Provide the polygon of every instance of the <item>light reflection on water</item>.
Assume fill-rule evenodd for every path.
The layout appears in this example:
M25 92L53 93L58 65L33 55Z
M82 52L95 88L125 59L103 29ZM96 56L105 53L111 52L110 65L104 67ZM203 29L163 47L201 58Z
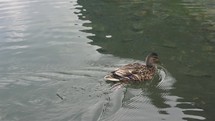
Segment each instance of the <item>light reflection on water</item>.
M209 42L214 42L213 33L213 10L214 6L205 2L201 4L193 2L176 2L176 11L163 3L172 3L169 1L163 1L151 2L147 0L142 0L122 2L98 1L91 1L79 0L64 1L54 0L43 1L37 0L32 1L26 0L9 0L0 3L0 97L0 120L5 121L36 121L41 120L46 121L75 120L79 121L114 120L118 121L143 120L167 120L171 121L176 120L202 120L213 119L212 113L206 113L206 110L214 110L208 107L215 105L206 103L201 98L204 93L199 96L190 96L190 92L193 88L189 89L192 84L184 82L190 79L176 70L181 70L189 76L199 77L198 81L202 79L202 76L210 81L214 78L211 74L213 70L209 70L206 74L198 70L193 73L183 70L184 63L188 65L188 69L195 70L195 64L202 61L199 57L193 66L189 61L185 61L185 58L196 51L202 55L207 54L208 58L203 57L203 61L209 60L209 64L204 66L203 69L214 62L214 47L207 43L201 41L202 36L206 37ZM117 88L113 88L103 80L103 76L114 69L125 64L135 62L140 59L149 51L156 51L160 52L166 69L161 69L159 73L163 77L161 82L156 81L142 85L136 85L125 87L118 85ZM183 51L177 51L184 45L180 43L176 44L177 40L175 33L179 32L179 36L187 36L179 39L189 40L193 39L189 32L185 31L190 27L189 31L198 29L192 33L194 36L198 34L199 26L199 21L193 21L193 17L197 20L204 20L203 35L198 36L197 42L203 42L203 52L194 48L190 53L185 47ZM192 17L184 15L183 7L188 7L192 12ZM141 11L137 11L140 5L152 5ZM210 87L208 87L207 95L214 94ZM167 32L162 33L162 29L158 31L157 27L166 28ZM174 20L183 20L177 24L171 23ZM201 18L199 14L207 13L205 17ZM138 43L139 38L144 39L143 43ZM172 27L175 28L180 27L175 31L171 32ZM176 39L173 43L167 39ZM166 25L164 20L171 22ZM168 36L169 31L174 36ZM195 46L200 47L198 44L192 43ZM180 92L182 86L185 91ZM175 51L180 54L174 55ZM198 57L194 55L194 60ZM137 58L135 59L125 59L127 58ZM146 32L143 28L147 28ZM197 85L200 83L193 83Z

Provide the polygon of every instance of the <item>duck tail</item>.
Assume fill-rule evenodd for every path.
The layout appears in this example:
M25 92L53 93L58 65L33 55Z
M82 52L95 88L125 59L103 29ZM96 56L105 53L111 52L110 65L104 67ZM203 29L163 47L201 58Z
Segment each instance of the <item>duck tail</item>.
M107 75L103 78L107 81L110 81L117 82L121 80L115 77L113 76L115 75Z

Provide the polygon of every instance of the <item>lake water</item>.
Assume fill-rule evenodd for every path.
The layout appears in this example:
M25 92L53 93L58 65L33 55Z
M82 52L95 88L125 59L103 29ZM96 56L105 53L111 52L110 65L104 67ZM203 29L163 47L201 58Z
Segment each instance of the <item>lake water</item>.
M215 103L215 31L215 2L211 0L142 0L29 0L0 0L0 121L132 121L159 121L163 120L172 121L214 121ZM157 77L151 82L138 85L132 85L124 86L107 83L102 79L107 73L122 65L138 61L143 61L145 57L150 52L157 52L161 60L164 69L158 71L162 78L161 82Z

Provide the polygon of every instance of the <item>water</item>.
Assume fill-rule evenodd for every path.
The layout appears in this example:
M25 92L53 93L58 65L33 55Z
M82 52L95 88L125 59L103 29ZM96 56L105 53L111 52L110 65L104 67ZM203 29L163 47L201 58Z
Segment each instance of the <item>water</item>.
M57 0L1 0L0 5L0 120L5 121L98 121L128 121L132 120L137 121L141 120L157 121L166 120L170 121L197 120L214 121L215 82L214 84L215 51L214 47L215 37L215 2L212 0L201 1L203 0L182 0L178 1L162 0L157 1L147 0L137 0L133 1L127 0L67 0L63 1ZM104 82L103 77L112 70L122 65L129 63L143 60L146 55L152 51L158 52L161 59L162 65L165 69L159 72L162 78L160 82L157 77L152 83L145 83L141 85L133 85L127 86L117 85L113 88L111 84Z

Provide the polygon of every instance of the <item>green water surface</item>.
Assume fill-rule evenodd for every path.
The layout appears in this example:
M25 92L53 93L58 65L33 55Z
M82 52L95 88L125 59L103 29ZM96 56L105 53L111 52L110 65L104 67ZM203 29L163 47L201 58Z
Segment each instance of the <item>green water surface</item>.
M172 121L214 121L215 103L215 32L215 2L212 0L48 0L44 1L40 0L9 0L0 2L0 121L132 121L159 121L163 120ZM145 57L149 52L157 52L161 60L161 64L166 70L166 74L163 82L158 84L158 78L151 83L112 88L110 84L105 82L103 78L106 74L118 67L128 63L139 61L144 61Z

